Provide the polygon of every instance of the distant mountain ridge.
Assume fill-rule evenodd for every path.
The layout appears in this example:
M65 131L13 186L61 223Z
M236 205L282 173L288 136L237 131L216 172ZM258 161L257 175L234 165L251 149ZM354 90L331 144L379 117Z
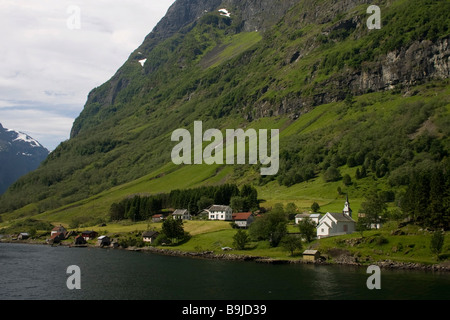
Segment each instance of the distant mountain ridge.
M13 183L20 177L37 168L40 164L48 156L49 151L36 140L24 133L17 131L4 128L0 123L0 195Z

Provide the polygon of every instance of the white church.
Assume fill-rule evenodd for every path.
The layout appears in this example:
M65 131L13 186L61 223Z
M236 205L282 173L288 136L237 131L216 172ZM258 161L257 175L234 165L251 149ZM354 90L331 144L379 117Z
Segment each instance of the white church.
M352 218L352 213L347 194L347 196L343 211L339 213L333 213L327 212L319 221L317 228L317 237L318 239L326 237L347 234L355 232L356 226L356 222Z

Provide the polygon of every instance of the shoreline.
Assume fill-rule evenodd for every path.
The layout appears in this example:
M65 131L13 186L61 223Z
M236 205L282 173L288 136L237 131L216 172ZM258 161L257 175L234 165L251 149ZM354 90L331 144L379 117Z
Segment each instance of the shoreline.
M450 272L450 261L446 261L436 264L426 264L414 262L400 262L387 259L379 261L366 261L363 263L356 261L350 256L343 256L339 257L333 261L328 261L325 259L319 259L315 261L309 261L299 258L294 260L286 259L277 259L268 257L243 254L237 254L227 253L219 254L212 251L195 252L172 249L166 249L149 246L145 247L130 247L126 248L120 247L102 247L90 244L81 246L70 244L49 244L43 241L38 242L19 240L8 241L0 240L0 243L21 244L36 245L57 246L73 248L80 248L85 247L89 248L123 250L133 252L139 252L164 255L168 256L192 258L212 260L237 261L241 261L269 264L300 264L338 266L367 267L370 265L377 265L380 269L393 270L403 270L433 272Z
M176 250L157 248L153 247L137 248L130 247L123 250L142 252L146 252L165 255L214 260L241 261L248 261L257 263L274 264L301 264L318 265L341 266L366 267L370 265L378 265L381 269L402 270L410 270L440 272L450 272L450 262L443 264L442 263L429 265L412 262L401 262L390 260L386 260L362 263L353 261L349 261L344 258L333 262L321 259L314 261L308 261L301 258L293 260L285 259L277 259L261 256L234 254L217 254L212 251L198 252L191 252Z

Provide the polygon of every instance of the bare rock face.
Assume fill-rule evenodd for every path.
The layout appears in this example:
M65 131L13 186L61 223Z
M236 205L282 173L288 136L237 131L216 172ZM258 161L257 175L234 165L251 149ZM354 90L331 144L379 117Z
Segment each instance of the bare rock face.
M176 0L168 10L166 14L160 22L156 26L151 33L147 36L141 49L148 50L154 45L160 41L168 38L198 19L204 14L218 9L222 1L223 0Z
M252 117L256 118L274 115L290 115L293 119L309 111L316 106L333 102L344 100L348 94L355 96L373 92L392 90L398 88L406 89L432 80L442 80L450 78L450 52L449 37L436 42L426 41L416 41L409 46L389 53L380 57L374 62L365 62L363 68L356 70L346 70L317 85L314 89L314 94L305 97L299 92L285 98L276 106L266 102L255 107L257 111Z
M443 79L450 77L450 54L449 37L436 43L427 40L419 42L417 41L407 48L403 48L389 53L380 60L368 66L367 70L351 76L350 86L355 94L361 94L372 91L389 90L394 88L399 85L408 87L419 84L426 80Z
M224 0L221 5L229 9L233 14L233 9L242 21L242 31L248 32L255 31L263 31L268 27L272 26L278 22L292 6L299 2L298 0Z

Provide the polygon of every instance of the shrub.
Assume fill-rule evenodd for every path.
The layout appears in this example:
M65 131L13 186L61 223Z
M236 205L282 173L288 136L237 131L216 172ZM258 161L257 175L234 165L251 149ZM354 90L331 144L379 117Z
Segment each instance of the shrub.
M386 244L389 242L388 239L382 236L379 236L375 238L375 242L377 245L381 245Z

